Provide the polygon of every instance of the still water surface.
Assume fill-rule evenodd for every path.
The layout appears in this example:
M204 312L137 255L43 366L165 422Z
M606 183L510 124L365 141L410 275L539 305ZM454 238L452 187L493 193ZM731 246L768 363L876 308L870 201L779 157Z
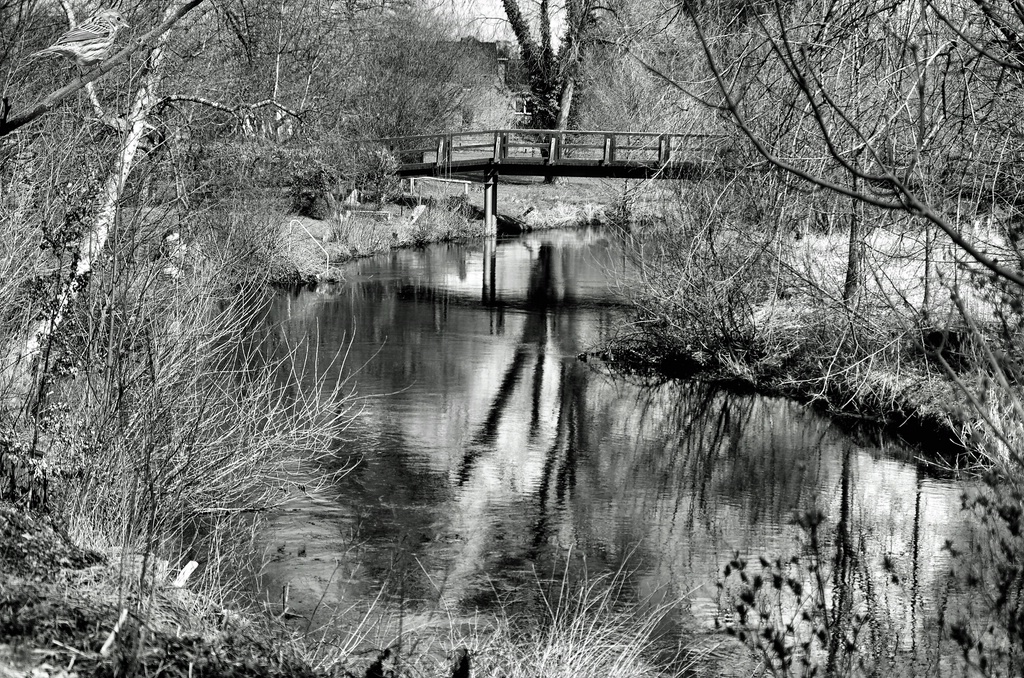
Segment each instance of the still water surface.
M275 557L264 582L270 598L289 583L289 607L324 622L328 611L377 599L379 605L468 615L538 589L537 579L621 571L629 595L655 602L686 598L671 623L690 629L711 629L719 609L716 582L733 554L787 558L803 549L793 512L818 506L829 519L824 556L833 557L835 524L844 520L846 541L855 547L851 580L883 602L889 626L909 647L934 613L948 563L942 544L958 536L959 487L915 465L914 452L879 434L851 436L828 419L786 399L734 393L697 382L653 382L609 375L601 366L577 360L578 353L601 346L624 318L618 285L629 273L615 241L597 231L543 233L497 243L443 244L353 262L343 285L279 298L272 317L291 340L312 335L325 359L348 347L345 370L359 394L361 411L338 446L339 456L355 468L323 492L299 499L277 518L267 538Z

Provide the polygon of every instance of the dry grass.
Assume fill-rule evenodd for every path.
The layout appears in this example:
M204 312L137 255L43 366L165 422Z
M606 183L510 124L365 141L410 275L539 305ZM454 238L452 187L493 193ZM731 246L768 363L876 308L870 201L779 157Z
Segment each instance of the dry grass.
M447 675L458 649L468 650L473 675L512 678L666 678L685 675L707 657L705 651L682 651L673 640L660 635L672 625L677 604L639 600L625 591L626 573L621 572L571 583L568 573L555 582L536 581L535 591L521 593L533 597L536 604L524 606L522 600L507 599L496 613L477 613L468 619L453 612L437 614L385 612L379 603L363 613L356 626L341 634L342 617L327 625L326 639L318 645L307 642L309 664L320 667L344 665L359 676L374 659L383 659L383 670L392 670L396 676ZM387 658L380 652L388 647Z

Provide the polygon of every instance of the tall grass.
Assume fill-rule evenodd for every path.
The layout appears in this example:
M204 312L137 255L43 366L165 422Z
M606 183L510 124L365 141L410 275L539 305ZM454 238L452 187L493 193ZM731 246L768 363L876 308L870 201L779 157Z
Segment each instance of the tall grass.
M639 599L628 586L628 573L623 570L595 577L574 578L567 567L561 576L549 581L536 577L532 586L502 600L494 610L478 610L467 616L451 609L428 613L387 610L379 598L361 616L350 609L325 626L324 639L333 636L333 640L308 645L310 664L324 667L342 665L359 674L374 657L397 676L450 675L453 660L463 652L468 653L473 675L512 678L660 678L686 675L707 658L707 651L682 649L677 633L676 616L683 601L656 602L652 599ZM344 617L357 619L346 627Z
M553 593L542 588L543 614L539 620L531 616L504 615L483 634L477 633L462 639L453 639L453 645L466 647L477 660L477 670L483 675L504 675L510 678L537 676L557 678L642 678L652 676L681 675L696 662L694 657L666 656L665 639L658 636L673 609L672 605L630 600L622 590L623 581L621 573L593 578L572 586L564 577Z

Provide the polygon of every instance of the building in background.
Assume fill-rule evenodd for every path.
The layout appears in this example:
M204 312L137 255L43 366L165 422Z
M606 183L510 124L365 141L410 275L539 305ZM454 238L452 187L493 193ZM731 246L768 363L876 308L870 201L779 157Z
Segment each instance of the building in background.
M518 127L527 118L526 105L528 89L520 63L519 49L515 43L502 40L485 41L472 37L464 37L459 40L459 52L464 64L464 95L460 121L455 126L464 131Z

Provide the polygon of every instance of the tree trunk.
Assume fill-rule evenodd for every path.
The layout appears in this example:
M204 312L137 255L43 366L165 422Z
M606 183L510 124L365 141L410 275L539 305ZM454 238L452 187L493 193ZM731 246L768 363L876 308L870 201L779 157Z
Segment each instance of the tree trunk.
M861 286L862 268L862 263L864 251L863 232L863 224L859 214L860 204L856 199L851 199L852 203L851 207L850 228L848 246L848 258L843 293L843 301L850 303Z
M569 77L564 84L559 101L559 107L556 122L556 129L560 131L567 129L570 112L573 101L575 85L573 78Z
M142 79L142 84L136 93L132 107L124 122L127 133L123 138L117 158L100 191L99 208L88 231L83 236L76 265L64 287L58 294L51 315L31 325L23 347L12 351L11 362L17 366L14 393L23 398L29 394L36 362L43 347L62 323L70 306L83 287L97 260L104 250L115 221L117 203L121 198L125 184L133 166L141 142L148 130L147 117L156 100L157 74L163 54L163 48L171 34L167 31L161 35L155 47L151 50ZM175 9L173 5L165 13L165 20L173 14Z

